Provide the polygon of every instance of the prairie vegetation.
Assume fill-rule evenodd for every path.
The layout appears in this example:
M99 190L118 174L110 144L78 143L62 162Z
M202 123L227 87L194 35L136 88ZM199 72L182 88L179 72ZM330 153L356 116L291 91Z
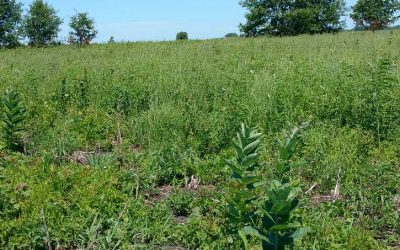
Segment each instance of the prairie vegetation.
M159 249L235 249L261 245L255 234L267 245L266 237L276 237L291 242L264 225L265 233L256 234L263 231L264 211L269 211L274 197L291 189L295 196L284 197L296 212L286 217L292 228L285 227L292 234L308 232L304 237L295 239L294 249L390 249L400 245L400 87L399 82L400 34L397 30L376 32L347 32L331 35L244 39L240 38L204 41L110 44L85 47L61 46L54 48L22 48L0 51L0 92L5 94L3 102L14 103L19 118L12 117L12 107L2 106L2 113L10 116L16 127L8 128L3 117L0 166L0 249ZM232 169L227 166L225 159L234 159L238 149L231 145L242 122L263 134L253 138L260 141L246 149L247 154L257 152L257 166L245 175L255 179L232 182ZM240 191L251 193L261 204L251 225L244 224L244 230L231 226L228 208ZM309 121L308 127L296 136L296 146L285 151L285 141L293 128ZM247 190L256 180L272 186L267 190ZM242 211L255 211L253 206ZM262 200L266 192L270 198Z

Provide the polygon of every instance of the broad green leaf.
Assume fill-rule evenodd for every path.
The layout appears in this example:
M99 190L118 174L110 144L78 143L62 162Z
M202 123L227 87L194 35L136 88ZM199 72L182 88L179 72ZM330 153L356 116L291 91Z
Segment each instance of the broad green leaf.
M236 143L234 141L233 146L236 152L237 156L237 158L241 160L245 158L246 156L243 151L241 147Z
M257 237L257 238L267 242L270 243L269 239L265 236L261 234L258 230L250 226L247 226L245 227L241 230L245 236L246 235Z
M241 183L245 185L252 184L258 180L258 177L254 176L246 176L241 179Z
M279 152L280 159L283 161L287 161L289 158L289 153L287 148L285 147L280 147Z
M253 204L257 207L259 212L260 212L265 216L269 218L273 223L276 223L274 219L271 214L267 211L259 204L254 202Z
M260 133L255 133L257 134L252 134L248 139L252 140L257 139L258 139L263 135Z
M245 141L244 135L240 133L237 133L237 137L239 144L238 144L240 147L241 148L244 146L246 142Z
M236 167L234 163L229 160L225 159L224 158L225 163L229 166L234 173L241 176L243 171Z
M239 232L239 236L240 236L244 244L244 248L245 250L249 250L250 248L249 243L247 239L246 234L242 231L244 230L240 230Z
M288 224L276 225L270 228L270 231L273 232L284 231L288 231L290 230L299 228L301 226L300 223L292 223Z
M266 181L261 181L257 182L253 184L255 188L259 187L266 184L268 182Z
M246 166L248 166L256 161L258 157L258 153L254 153L249 155L248 155L243 159L241 163Z
M288 214L290 212L292 205L293 204L289 201L283 200L279 200L273 205L272 210L272 211L274 214L283 215Z
M297 187L293 188L292 188L287 198L287 200L290 200L291 201L295 199L301 192L301 188Z
M257 140L253 142L248 145L244 148L244 153L247 155L251 153L255 152L256 149L261 145L261 141L259 140Z

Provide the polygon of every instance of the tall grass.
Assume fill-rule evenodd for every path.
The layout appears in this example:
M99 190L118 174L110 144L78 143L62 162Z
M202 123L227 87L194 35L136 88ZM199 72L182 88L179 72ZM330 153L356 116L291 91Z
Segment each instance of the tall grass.
M0 173L7 181L0 182L0 199L7 200L8 204L0 213L5 222L0 224L0 248L41 246L42 228L39 212L43 208L52 241L66 248L82 241L79 235L89 235L92 224L102 224L97 233L105 237L117 220L119 226L112 238L113 243L121 242L121 248L140 246L158 248L178 245L187 248L240 248L241 240L230 239L221 219L221 198L229 173L223 170L223 160L232 154L231 139L242 122L250 124L265 135L265 146L260 152L260 160L266 165L274 165L279 156L274 138L283 138L282 129L297 126L301 121L311 121L311 125L298 142L302 148L290 158L291 169L284 178L298 180L302 190L313 189L302 198L304 225L313 229L315 234L296 244L307 249L374 249L399 244L398 217L400 134L400 88L399 84L400 34L397 30L378 32L349 32L332 35L299 36L295 37L147 43L130 43L97 45L81 48L66 46L51 48L24 48L0 51L0 94L12 87L19 93L27 112L24 145L27 156L18 156L0 153L0 166L7 166ZM189 218L185 225L176 224L168 202L152 200L156 191L172 184L180 192L193 192L181 189L183 181L193 176L208 190L186 195L193 198L183 204L173 204L172 207L185 207ZM116 133L123 139L124 156L140 150L141 161L131 169L115 168ZM89 167L78 166L71 158L77 152L90 152ZM340 183L340 198L334 203L325 202L320 198L328 195ZM140 191L138 198L122 213L126 200L135 189ZM276 173L267 167L261 174L267 178L276 178ZM18 183L27 183L27 190L14 191ZM138 176L140 172L140 187L136 187ZM104 155L111 157L99 160Z

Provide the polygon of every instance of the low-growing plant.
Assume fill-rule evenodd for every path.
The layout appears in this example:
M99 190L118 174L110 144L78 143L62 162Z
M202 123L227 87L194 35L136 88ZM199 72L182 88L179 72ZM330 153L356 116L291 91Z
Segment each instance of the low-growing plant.
M110 154L90 154L86 157L87 159L88 165L92 167L96 167L104 169L108 168L112 166L115 166L116 158L114 155Z
M294 240L298 239L305 235L308 231L308 229L302 227L299 216L296 212L299 204L299 196L301 189L288 183L283 185L280 181L273 180L270 185L266 190L266 197L261 201L257 200L252 203L255 207L255 214L259 217L257 221L250 226L245 226L239 233L245 244L245 248L248 250L249 246L246 235L253 236L261 240L263 249L280 249L284 250L286 246L290 246L294 244Z
M16 152L24 152L24 145L22 137L23 135L26 116L26 110L21 100L20 101L19 93L13 90L7 90L3 98L3 140L5 145L5 149Z
M193 197L191 193L187 191L183 190L176 190L168 199L166 204L170 207L173 212L175 216L186 216L190 215L191 209L192 209L191 204L193 201Z
M230 191L230 197L228 197L228 219L236 230L238 230L247 250L250 247L246 236L253 236L261 240L263 249L281 249L294 244L294 240L300 238L307 233L307 229L303 228L300 222L300 217L296 212L300 201L298 197L301 191L299 187L290 183L286 174L290 171L290 159L294 152L300 131L305 125L295 129L288 137L285 143L280 146L279 153L280 156L276 167L280 180L271 180L269 187L264 187L266 183L257 172L261 165L258 158L261 145L261 134L243 124L238 134L238 142L233 144L236 152L236 161L226 161L233 173L232 177L234 181L234 185Z

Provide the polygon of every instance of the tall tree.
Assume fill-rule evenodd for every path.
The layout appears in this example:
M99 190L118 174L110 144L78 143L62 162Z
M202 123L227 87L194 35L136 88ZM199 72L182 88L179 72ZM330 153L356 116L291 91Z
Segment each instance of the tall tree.
M246 15L247 23L239 25L241 30L246 36L273 35L295 35L307 33L313 34L315 33L334 32L338 31L344 27L344 22L340 20L344 14L345 8L345 4L343 0L243 0L239 3L244 7L248 9L248 13Z
M10 48L15 47L19 45L19 29L21 21L22 13L22 4L17 2L14 0L0 0L0 47Z
M90 18L88 12L83 12L85 13L78 13L72 17L71 16L70 27L74 30L70 32L70 43L77 44L81 46L90 44L91 41L95 38L97 34L97 30L95 28L95 23L94 19Z
M189 36L188 38L188 33L186 32L178 32L176 36L176 40L188 40Z
M350 15L356 24L356 28L362 29L377 30L381 29L386 28L391 24L395 22L400 16L395 14L400 10L400 0L359 0L352 8L354 12Z
M29 40L29 45L39 46L43 46L48 44L53 41L57 36L60 30L60 26L62 22L61 18L57 16L54 8L50 5L46 3L42 0L35 0L30 6L27 15L24 20L24 30L25 34Z

